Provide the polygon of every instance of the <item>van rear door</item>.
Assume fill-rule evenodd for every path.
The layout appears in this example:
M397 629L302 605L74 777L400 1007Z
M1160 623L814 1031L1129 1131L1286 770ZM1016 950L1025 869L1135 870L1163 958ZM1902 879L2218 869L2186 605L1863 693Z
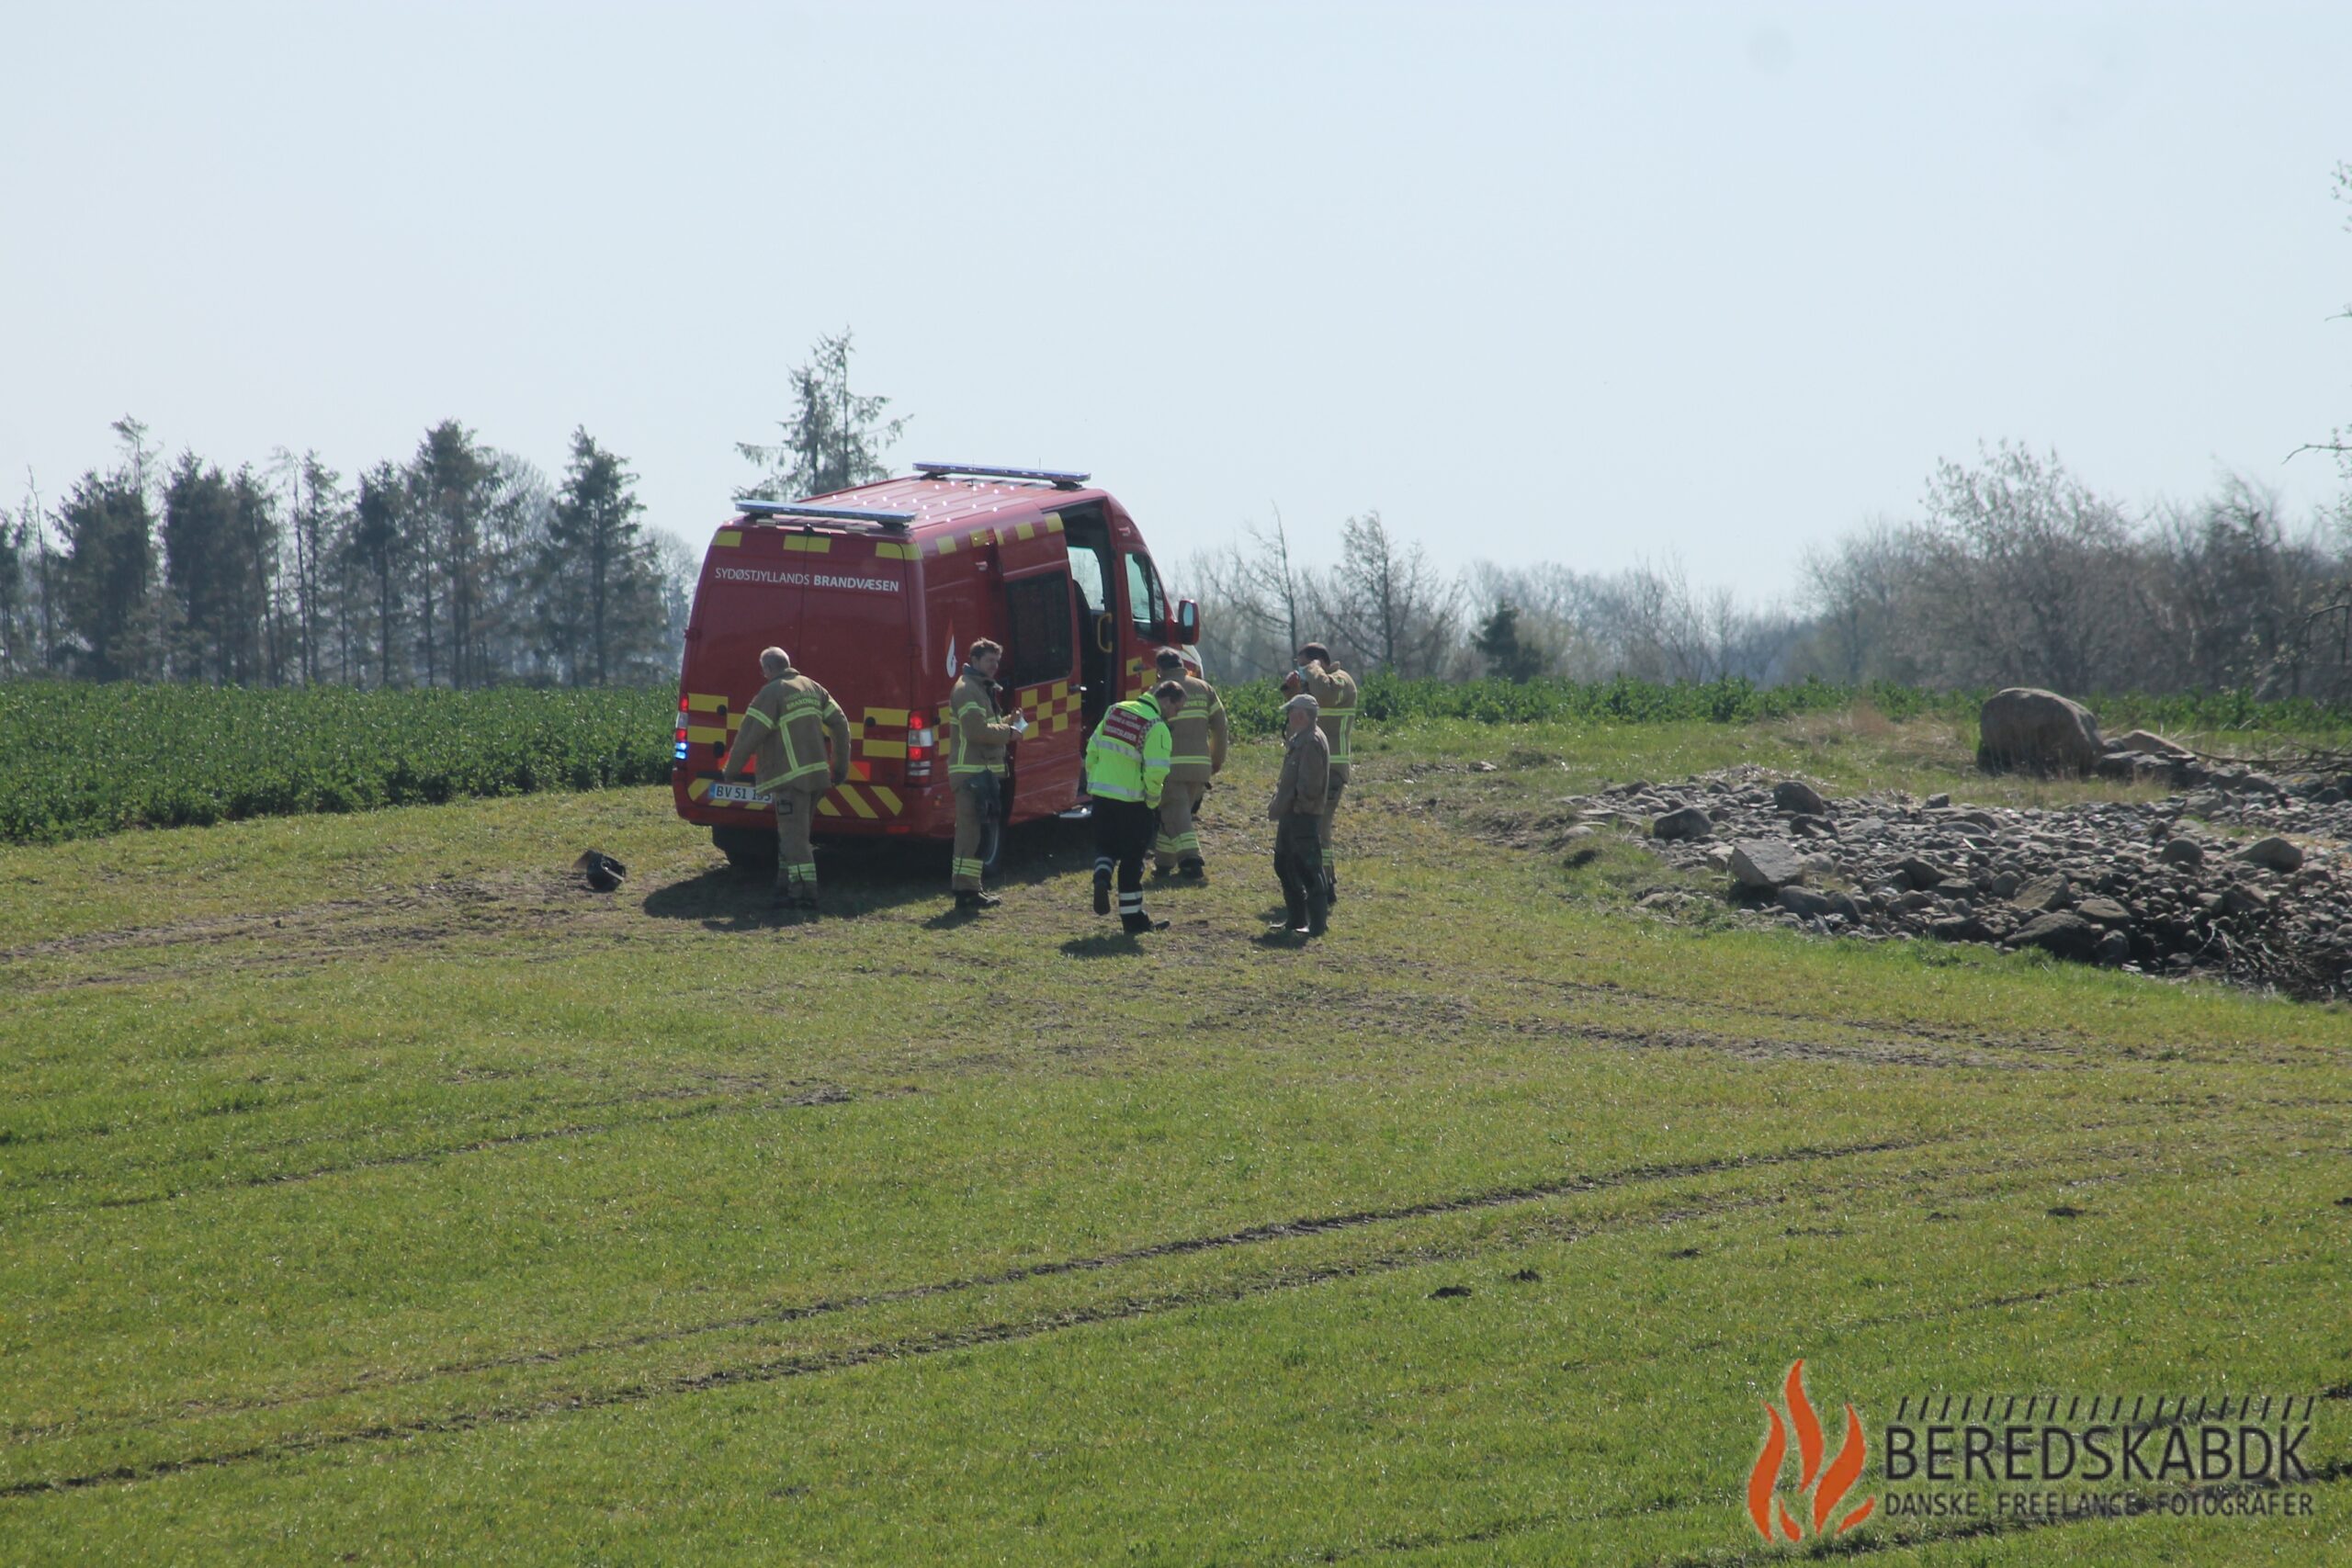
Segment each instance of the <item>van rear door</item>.
M766 822L771 813L763 802L715 800L709 793L750 701L763 682L758 654L771 645L786 649L797 668L824 686L844 710L853 734L849 779L820 802L820 828L882 830L906 812L903 784L914 650L908 580L913 543L861 530L747 522L718 530L707 560L689 628L682 694L682 726L688 728L688 771L680 807L706 807L730 819Z

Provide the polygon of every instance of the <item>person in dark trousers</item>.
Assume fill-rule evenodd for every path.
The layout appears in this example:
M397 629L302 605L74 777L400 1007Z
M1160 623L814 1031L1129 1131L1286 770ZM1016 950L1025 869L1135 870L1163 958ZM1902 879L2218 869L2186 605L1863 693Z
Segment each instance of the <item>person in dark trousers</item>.
M1143 860L1151 852L1159 827L1158 812L1169 776L1172 744L1168 720L1181 711L1186 698L1183 686L1166 680L1148 692L1112 705L1090 739L1085 757L1087 787L1093 813L1097 855L1094 875L1094 908L1097 915L1108 914L1114 870L1123 929L1131 934L1165 927L1166 921L1154 921L1143 911Z
M1327 931L1329 905L1319 840L1328 806L1331 769L1329 740L1318 725L1319 705L1312 695L1295 695L1285 705L1286 734L1284 757L1268 815L1275 823L1274 866L1284 896L1286 919L1272 928L1274 932L1290 937L1318 937Z

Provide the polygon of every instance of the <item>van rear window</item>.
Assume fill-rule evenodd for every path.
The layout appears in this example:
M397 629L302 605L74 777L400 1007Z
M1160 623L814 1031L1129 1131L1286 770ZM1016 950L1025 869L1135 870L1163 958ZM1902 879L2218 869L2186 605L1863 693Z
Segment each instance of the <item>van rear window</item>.
M1009 628L1005 679L1010 687L1020 688L1069 677L1074 662L1073 603L1070 581L1067 572L1057 570L1009 583L1006 592Z

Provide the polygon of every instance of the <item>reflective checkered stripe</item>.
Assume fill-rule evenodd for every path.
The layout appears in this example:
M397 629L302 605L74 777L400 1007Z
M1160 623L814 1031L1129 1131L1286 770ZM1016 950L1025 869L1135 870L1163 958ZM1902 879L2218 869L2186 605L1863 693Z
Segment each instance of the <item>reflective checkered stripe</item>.
M984 873L984 862L978 858L951 858L951 883L959 884L968 881L972 887L977 888L982 881Z
M1171 835L1161 831L1156 839L1155 852L1159 854L1194 858L1200 858L1200 845L1197 831L1189 829L1181 835Z
M1122 890L1118 896L1118 910L1123 917L1141 916L1144 911L1144 898L1140 890L1132 892Z
M951 555L962 550L978 549L1000 544L1025 542L1048 535L1058 535L1064 531L1063 520L1057 513L1033 522L1006 525L977 527L962 534L939 534L928 540L923 547L933 557Z
M1037 733L1057 733L1067 729L1080 718L1083 694L1066 681L1019 689L1015 694L1017 705L1034 716L1033 727Z
M790 893L813 898L818 892L818 880L816 862L810 861L778 865L778 886Z

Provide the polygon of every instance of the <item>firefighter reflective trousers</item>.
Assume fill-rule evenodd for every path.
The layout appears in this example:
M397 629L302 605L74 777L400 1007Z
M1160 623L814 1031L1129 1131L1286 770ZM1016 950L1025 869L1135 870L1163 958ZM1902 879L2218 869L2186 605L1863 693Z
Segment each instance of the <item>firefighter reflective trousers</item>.
M1329 908L1323 860L1317 836L1329 815L1291 814L1278 821L1273 857L1275 869L1283 889L1288 925L1295 930L1304 929L1318 933L1326 928Z
M1335 763L1329 767L1328 788L1324 809L1317 818L1321 877L1327 890L1334 888L1336 884L1336 857L1333 848L1333 823L1342 796L1350 779L1351 768L1350 764Z
M1203 859L1194 820L1208 792L1207 783L1172 780L1165 784L1158 817L1158 834L1155 845L1155 865L1163 873L1182 864L1201 865Z
M1115 872L1119 910L1124 929L1130 931L1149 930L1150 922L1143 908L1143 862L1153 842L1157 823L1155 810L1140 802L1125 802L1096 796L1092 807L1097 856L1094 874L1098 881L1108 878Z
M775 811L778 840L775 886L777 893L814 902L818 892L817 871L810 842L810 832L817 806L829 786L821 776L812 782L786 784L768 792Z
M954 785L955 822L951 890L958 892L981 890L985 858L983 848L986 827L998 811L1001 795L998 780L991 773L959 776Z

